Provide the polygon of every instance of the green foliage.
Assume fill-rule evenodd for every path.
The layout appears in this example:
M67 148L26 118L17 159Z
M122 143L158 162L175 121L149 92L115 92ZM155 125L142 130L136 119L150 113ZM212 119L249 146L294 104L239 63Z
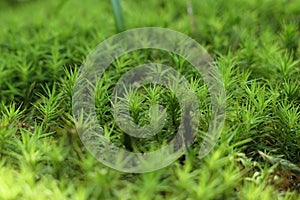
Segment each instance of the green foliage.
M261 154L284 161L283 166L299 167L300 161L300 29L299 24L300 0L238 0L192 1L194 19L197 26L191 28L190 17L186 11L186 2L179 0L173 2L156 0L139 2L130 0L121 2L127 28L154 26L170 28L190 35L206 48L213 57L222 75L227 95L227 110L226 123L220 139L212 152L200 161L197 156L203 136L209 125L211 112L209 95L201 77L191 66L178 56L164 52L145 50L137 51L119 58L110 66L97 85L96 102L96 110L99 122L104 128L105 136L119 146L126 147L126 137L117 125L113 118L110 99L114 85L125 72L148 61L170 65L186 77L199 100L200 116L199 132L194 143L184 156L170 166L155 172L140 174L124 174L102 165L85 150L77 134L72 115L72 90L80 67L85 57L99 43L115 33L111 2L89 0L84 2L77 0L52 1L0 1L0 184L0 199L300 199L300 177L287 168L282 169L278 163L267 161ZM164 106L167 112L167 120L162 130L154 137L148 140L132 138L128 140L127 149L131 146L133 150L148 151L158 148L171 138L177 129L181 112L174 93L164 87L149 84L130 96L130 111L136 123L143 125L150 123L151 116L159 113L154 109L149 111L151 105L158 103ZM124 30L124 21L116 16L118 32ZM115 15L121 14L121 8L113 5Z

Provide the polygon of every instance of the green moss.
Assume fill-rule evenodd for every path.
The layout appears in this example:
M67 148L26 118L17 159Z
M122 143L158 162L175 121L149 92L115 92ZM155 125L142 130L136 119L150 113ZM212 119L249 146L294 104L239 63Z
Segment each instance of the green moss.
M257 151L262 151L269 155L282 158L295 165L300 164L300 48L300 29L299 25L300 1L296 0L241 0L192 1L193 13L196 26L191 28L190 16L186 13L186 1L178 0L172 1L121 1L127 29L152 26L171 28L189 35L206 48L215 60L224 80L227 96L227 110L226 123L220 139L212 152L202 160L198 160L197 153L201 144L201 133L206 130L210 119L210 110L208 94L200 75L193 71L175 55L165 54L158 58L157 52L139 51L122 57L111 65L99 85L99 92L96 99L99 121L106 129L106 134L117 145L122 146L122 132L114 123L109 99L114 85L123 73L147 60L157 61L162 58L188 78L198 98L201 111L200 130L193 145L186 154L170 166L155 172L140 174L125 174L106 167L93 158L84 148L77 134L72 115L72 94L73 86L81 64L90 51L106 38L116 33L112 8L109 1L88 0L83 2L78 0L20 1L1 1L0 2L0 174L0 199L298 199L300 188L299 176L266 162ZM158 101L168 108L168 120L162 132L150 140L141 140L137 149L147 151L158 143L163 144L177 127L180 110L176 110L178 103L172 94L163 88L155 88L149 85L132 100L132 113L139 124L149 123L148 111L150 102Z

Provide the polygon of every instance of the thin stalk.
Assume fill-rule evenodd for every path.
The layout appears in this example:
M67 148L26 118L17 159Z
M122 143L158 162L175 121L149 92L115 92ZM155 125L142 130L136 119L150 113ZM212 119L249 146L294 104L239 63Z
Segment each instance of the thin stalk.
M125 31L125 25L124 21L123 12L121 4L119 0L111 0L111 3L114 16L116 28L117 32L120 32Z

